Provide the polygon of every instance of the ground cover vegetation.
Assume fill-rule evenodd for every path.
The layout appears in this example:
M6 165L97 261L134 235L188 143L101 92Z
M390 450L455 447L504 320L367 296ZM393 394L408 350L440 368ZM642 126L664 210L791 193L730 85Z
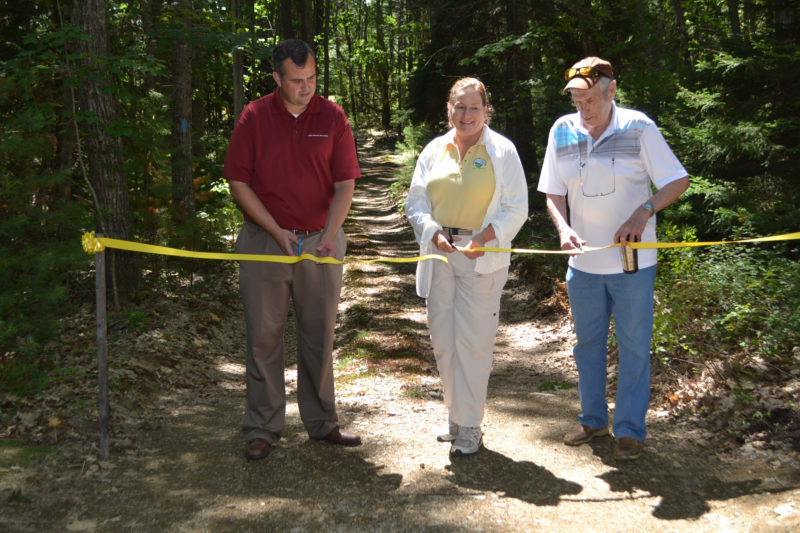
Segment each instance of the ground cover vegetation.
M554 119L572 108L561 92L563 70L580 57L599 54L613 61L619 84L618 103L642 110L655 119L692 176L690 193L659 216L659 238L671 241L733 240L800 230L800 200L795 178L800 134L800 12L790 0L549 1L287 0L132 0L0 0L0 352L0 392L3 396L1 426L13 419L18 402L41 395L75 370L64 366L64 354L76 348L61 341L68 319L93 302L93 260L80 249L80 234L91 229L113 237L204 251L230 251L240 218L221 173L228 137L242 105L273 90L269 51L280 38L300 37L314 43L318 55L319 93L343 105L360 140L369 135L405 154L407 163L393 190L400 200L418 149L444 128L444 104L448 87L457 76L476 75L487 83L495 110L492 126L516 142L529 178L532 214L515 245L543 249L558 245L535 188L547 132ZM706 412L732 440L757 431L798 440L800 409L797 398L800 369L800 244L793 242L680 249L661 252L654 348L657 377L668 386L660 400L675 410ZM219 269L196 262L111 252L108 289L115 327L136 328L170 317L144 305L168 283L206 283ZM514 268L545 301L564 302L561 259L534 255L514 257ZM530 312L566 313L566 305L537 307Z

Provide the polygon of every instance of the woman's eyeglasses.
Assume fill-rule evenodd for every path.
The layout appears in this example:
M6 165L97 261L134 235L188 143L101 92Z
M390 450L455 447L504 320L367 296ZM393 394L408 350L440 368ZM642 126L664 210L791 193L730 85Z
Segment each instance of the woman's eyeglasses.
M566 69L565 74L565 80L568 81L572 79L577 76L589 78L594 78L604 74L601 71L594 67L581 67L579 68L570 68Z

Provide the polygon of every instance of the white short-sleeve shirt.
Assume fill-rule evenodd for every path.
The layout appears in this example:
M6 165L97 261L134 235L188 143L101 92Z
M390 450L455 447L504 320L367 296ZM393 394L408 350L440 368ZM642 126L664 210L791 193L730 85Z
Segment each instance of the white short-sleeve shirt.
M591 246L599 247L613 244L614 234L633 212L652 196L651 184L659 189L671 182L686 177L687 173L668 145L653 120L640 111L617 107L614 102L611 122L606 130L596 142L582 125L578 112L559 118L550 130L545 157L537 189L546 194L567 196L570 227ZM618 248L611 248L570 257L570 265L581 271L594 274L614 274L623 272ZM656 265L657 251L652 249L640 249L639 254L639 268ZM642 242L656 242L656 216L650 218L642 237Z

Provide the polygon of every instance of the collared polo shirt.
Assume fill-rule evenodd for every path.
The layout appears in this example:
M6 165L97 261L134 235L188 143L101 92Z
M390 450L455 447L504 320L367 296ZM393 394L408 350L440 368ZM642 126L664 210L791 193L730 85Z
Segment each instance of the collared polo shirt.
M480 143L485 147L491 161L495 179L493 194L480 227L481 230L490 224L494 227L495 238L485 243L487 247L511 248L511 242L527 218L528 212L528 191L525 174L514 144L506 138L485 125ZM427 184L432 176L431 171L434 161L441 156L447 144L454 142L455 129L430 141L419 155L404 205L406 217L413 227L421 255L439 253L432 239L435 233L442 229L442 224L432 216ZM475 260L475 272L479 274L489 274L510 264L510 252L495 252L485 254ZM417 265L417 292L419 296L427 298L430 288L434 261L419 261Z
M653 184L658 189L688 174L669 147L653 120L639 111L618 107L614 104L610 124L596 142L582 125L578 112L558 119L551 129L538 186L540 192L568 197L570 226L593 248L613 244L614 234L639 206L651 197ZM570 265L584 272L595 274L613 274L623 272L618 248L611 248L570 257ZM657 252L653 249L640 249L639 254L639 268L656 265ZM652 216L648 222L642 237L642 242L656 242L656 217Z
M467 229L476 231L481 229L489 205L493 196L495 185L494 167L485 145L480 143L470 147L462 161L457 146L453 143L448 143L434 163L430 171L431 176L427 184L427 191L431 202L432 216L444 226Z
M248 183L280 227L287 229L318 230L324 227L333 195L335 182L361 177L352 131L343 110L336 104L317 95L313 96L306 110L295 118L285 107L280 97L280 88L274 92L250 103L243 110L234 129L229 145L223 170L224 178ZM253 221L245 212L245 219Z

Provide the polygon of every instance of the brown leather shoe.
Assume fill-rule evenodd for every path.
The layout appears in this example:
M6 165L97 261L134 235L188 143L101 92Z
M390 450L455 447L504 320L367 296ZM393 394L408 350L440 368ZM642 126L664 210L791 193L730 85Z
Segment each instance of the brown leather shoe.
M357 446L362 444L361 437L354 433L343 429L337 426L322 439L331 443L344 446Z
M588 442L597 437L605 436L609 434L608 426L601 428L593 428L589 426L581 424L573 430L564 436L563 441L566 444L572 446L577 446Z
M623 437L616 440L616 445L614 453L615 459L621 461L638 459L641 455L643 446L642 442L634 438L628 437Z
M266 458L269 454L270 450L270 445L266 440L259 438L250 440L246 443L245 454L246 459L251 460L258 460Z

